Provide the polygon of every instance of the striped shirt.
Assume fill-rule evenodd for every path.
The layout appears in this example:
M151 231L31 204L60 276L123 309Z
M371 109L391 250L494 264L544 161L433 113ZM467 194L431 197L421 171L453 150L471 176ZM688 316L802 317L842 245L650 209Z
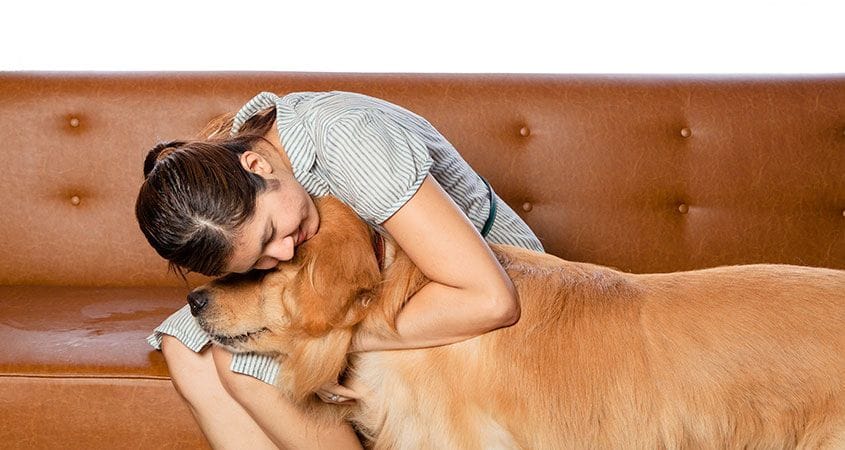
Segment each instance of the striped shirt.
M348 205L367 223L383 233L382 223L388 219L414 195L429 173L480 231L490 215L491 202L488 187L448 141L424 118L395 104L361 94L338 91L325 92L297 92L280 97L270 92L262 92L249 101L235 116L232 131L234 136L246 120L259 111L272 106L276 106L276 122L281 143L290 160L295 177L311 196L333 195ZM486 238L488 242L510 244L543 252L543 247L532 231L506 203L495 197L497 205L495 220ZM194 351L199 351L209 343L209 336L198 326L187 305L164 321L147 340L152 346L160 348L162 334L173 335ZM232 371L251 375L273 385L278 374L279 365L273 358L255 354L235 354L232 363Z

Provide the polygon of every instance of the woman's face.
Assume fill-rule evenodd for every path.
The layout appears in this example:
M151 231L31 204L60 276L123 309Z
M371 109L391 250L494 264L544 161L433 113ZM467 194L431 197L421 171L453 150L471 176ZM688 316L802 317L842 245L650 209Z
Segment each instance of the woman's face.
M225 271L243 273L253 269L271 269L280 262L293 259L295 247L316 235L319 225L319 216L313 201L309 195L288 170L283 169L275 160L271 163L265 160L263 164L256 165L245 162L246 167L270 180L278 181L276 188L269 188L257 196L253 218L244 223L235 239L233 253ZM267 169L271 164L273 169Z

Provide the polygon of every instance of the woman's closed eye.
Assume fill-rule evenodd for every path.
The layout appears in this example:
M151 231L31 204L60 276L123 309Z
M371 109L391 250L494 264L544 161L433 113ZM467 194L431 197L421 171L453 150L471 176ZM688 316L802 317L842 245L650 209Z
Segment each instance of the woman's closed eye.
M265 254L269 243L272 242L275 237L276 233L276 229L274 225L271 225L270 233L263 239L259 251L259 256L252 265L250 270L255 269L260 269L264 267L268 261L265 261L269 258Z

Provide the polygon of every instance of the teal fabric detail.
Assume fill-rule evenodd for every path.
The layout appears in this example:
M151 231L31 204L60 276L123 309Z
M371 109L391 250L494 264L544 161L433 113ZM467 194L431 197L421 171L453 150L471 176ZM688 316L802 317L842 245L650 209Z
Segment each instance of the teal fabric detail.
M496 217L497 207L496 197L490 184L484 177L480 177L488 189L489 194L490 204L489 214L487 219L481 231L482 237L486 237L489 233L494 223Z

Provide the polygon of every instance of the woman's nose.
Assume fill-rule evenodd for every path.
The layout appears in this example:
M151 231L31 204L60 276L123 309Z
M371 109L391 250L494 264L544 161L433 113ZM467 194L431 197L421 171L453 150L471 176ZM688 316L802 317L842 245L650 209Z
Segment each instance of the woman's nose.
M293 236L287 236L268 247L266 255L279 261L289 261L294 257L295 243Z

